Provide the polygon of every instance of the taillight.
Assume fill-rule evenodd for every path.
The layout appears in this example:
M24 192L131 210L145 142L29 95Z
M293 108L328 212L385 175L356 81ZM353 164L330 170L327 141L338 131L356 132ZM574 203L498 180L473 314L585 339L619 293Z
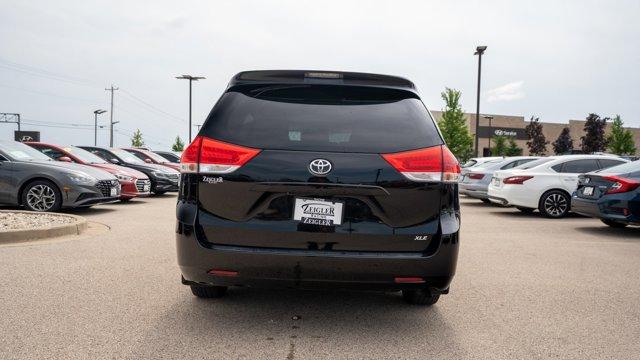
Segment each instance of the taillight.
M220 141L200 136L195 138L183 153L181 160L181 172L186 173L200 173L221 174L230 173L236 170L258 154L260 150L227 143Z
M614 182L609 188L606 192L606 194L622 193L632 191L640 186L640 182L630 179L617 176L604 176L603 178L609 181Z
M425 182L433 181L454 182L458 180L460 173L460 166L456 158L447 147L443 145L433 147L390 154L380 154L384 159L398 171L411 180Z
M470 179L479 180L483 179L485 175L483 174L475 173L471 173L467 175Z
M513 177L508 177L503 180L503 184L522 184L526 181L533 178L533 176L511 176Z

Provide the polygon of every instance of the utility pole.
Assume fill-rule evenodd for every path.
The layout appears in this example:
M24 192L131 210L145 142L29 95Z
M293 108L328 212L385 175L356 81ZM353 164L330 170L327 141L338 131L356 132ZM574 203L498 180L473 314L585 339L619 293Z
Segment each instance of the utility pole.
M189 143L191 143L192 139L192 83L193 81L197 81L201 79L205 79L205 77L187 75L183 75L175 78L178 79L184 79L189 80Z
M98 109L93 112L94 114L94 146L97 146L97 116L100 114L107 112L106 110Z
M119 88L115 88L112 84L110 88L105 88L106 91L110 91L111 93L110 115L110 147L114 147L113 134L113 125L119 122L113 122L113 110L114 96L114 92L115 90L119 90Z
M481 78L481 59L483 54L487 47L488 46L478 46L474 55L478 55L478 68L477 91L477 102L475 124L475 146L474 150L475 152L475 156L478 156L479 136L478 132L479 132L480 103Z

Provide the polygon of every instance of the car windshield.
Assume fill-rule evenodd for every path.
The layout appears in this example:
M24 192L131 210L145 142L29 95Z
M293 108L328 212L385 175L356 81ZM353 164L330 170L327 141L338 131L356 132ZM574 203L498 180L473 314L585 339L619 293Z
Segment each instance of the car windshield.
M640 171L640 160L631 162L625 163L597 171L598 173L615 174L628 174L638 172Z
M105 160L95 155L90 152L80 148L73 146L69 146L62 148L67 152L76 157L82 161L86 163L95 164L102 164L107 163Z
M137 150L139 151L147 157L152 159L154 161L160 163L164 163L169 162L165 158L159 155L147 150Z
M124 150L111 148L110 151L124 161L128 163L141 164L145 164L145 162L141 160L137 157L130 153Z
M394 90L336 86L309 86L292 89L288 87L261 89L246 94L233 91L225 93L212 111L201 130L201 134L230 143L262 149L277 150L342 152L389 153L439 145L443 143L434 123L422 102L408 93Z
M19 142L12 142L9 141L5 142L0 142L0 150L13 160L18 161L53 161L53 160L39 151Z
M524 169L522 170L530 169L548 162L554 159L550 158L540 158L542 159L535 160L521 165L513 168L514 169Z

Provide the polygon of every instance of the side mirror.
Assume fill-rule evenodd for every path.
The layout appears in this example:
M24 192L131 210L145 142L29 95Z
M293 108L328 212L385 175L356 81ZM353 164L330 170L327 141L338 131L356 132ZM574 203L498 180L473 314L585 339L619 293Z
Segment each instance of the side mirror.
M120 163L118 159L114 158L110 158L109 161L110 162L114 164L118 164Z
M148 159L143 160L146 162L144 163L149 163L149 164L153 163L152 160L151 160L147 158Z
M63 156L58 158L58 161L71 163L73 162L72 159L67 156Z

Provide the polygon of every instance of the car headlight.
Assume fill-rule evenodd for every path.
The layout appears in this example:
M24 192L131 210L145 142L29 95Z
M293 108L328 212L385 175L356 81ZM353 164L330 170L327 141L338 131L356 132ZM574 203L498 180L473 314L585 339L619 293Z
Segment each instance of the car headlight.
M152 171L152 174L157 177L162 178L168 178L167 174L163 172L157 171Z
M115 173L116 178L120 181L126 182L130 182L133 181L133 177L125 174L121 174L117 173L116 175Z
M70 180L77 184L86 185L92 185L96 183L97 179L89 175L81 173L70 173L72 174L67 174Z

